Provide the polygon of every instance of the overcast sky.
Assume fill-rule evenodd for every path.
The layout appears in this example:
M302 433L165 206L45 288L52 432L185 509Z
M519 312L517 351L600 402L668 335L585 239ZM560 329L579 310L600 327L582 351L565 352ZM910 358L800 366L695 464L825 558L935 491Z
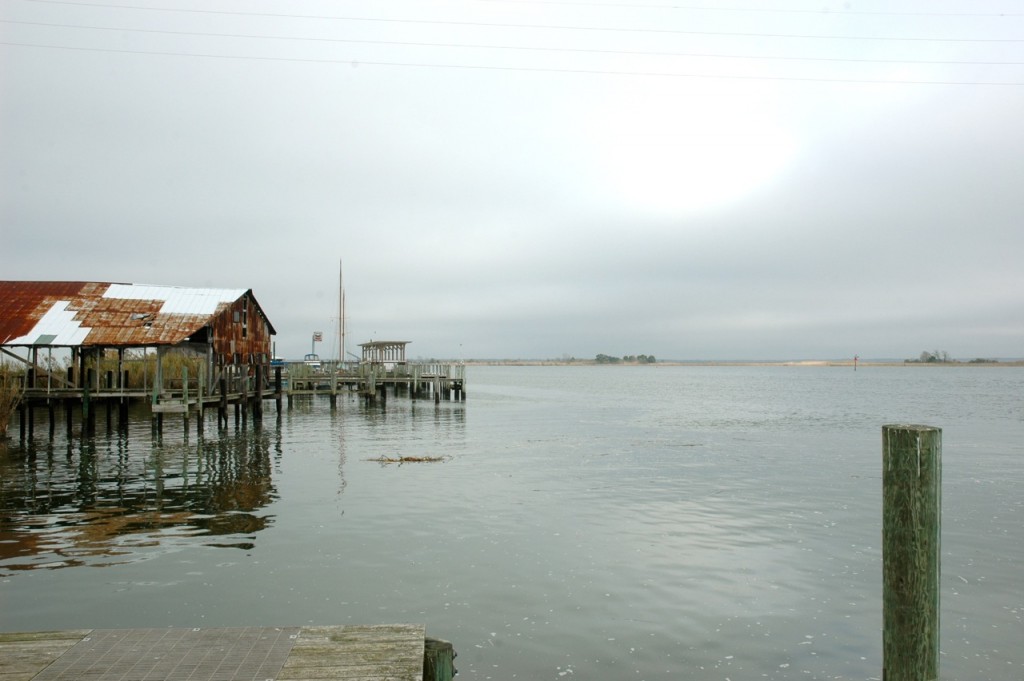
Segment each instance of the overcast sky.
M324 331L321 356L337 357L339 262L344 261L348 351L368 340L410 340L409 357L550 358L651 353L660 359L906 358L937 349L959 358L1024 356L1024 4L1010 0L869 1L479 0L112 0L105 2L2 0L0 9L0 279L80 280L252 289L277 330L277 353L293 359L311 350L313 331Z

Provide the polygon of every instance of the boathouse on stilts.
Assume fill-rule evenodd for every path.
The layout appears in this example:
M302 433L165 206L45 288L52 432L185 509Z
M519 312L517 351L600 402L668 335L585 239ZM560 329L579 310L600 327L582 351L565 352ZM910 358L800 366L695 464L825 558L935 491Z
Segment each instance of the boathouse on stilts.
M128 403L143 401L150 405L155 430L161 428L165 414L182 414L187 426L190 413L198 416L197 427L202 428L204 408L217 408L219 427L227 427L229 408L234 407L236 423L262 419L262 402L275 330L250 289L218 289L94 282L0 281L0 358L24 365L25 389L19 414L22 436L32 433L36 411L46 410L51 434L62 410L70 433L77 413L84 433L95 432L97 415L105 412L108 428L115 413L119 429L127 427Z

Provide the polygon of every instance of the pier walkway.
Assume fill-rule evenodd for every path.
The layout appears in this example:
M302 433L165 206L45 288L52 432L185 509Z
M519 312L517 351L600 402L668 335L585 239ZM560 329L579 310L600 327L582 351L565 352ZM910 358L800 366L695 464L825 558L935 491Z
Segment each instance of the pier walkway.
M316 371L311 371L306 367L292 363L283 373L276 370L271 374L265 399L271 399L283 393L290 398L302 395L334 395L346 392L356 392L369 400L386 399L387 389L391 388L396 396L403 390L412 398L426 398L436 400L465 400L466 392L465 365L460 363L414 363L389 366L377 364L344 364L324 363L324 367Z
M22 633L0 633L0 680L5 681L197 681L297 681L308 680L413 681L452 681L454 653L449 643L426 638L424 625L400 624L395 625L213 628L123 629Z

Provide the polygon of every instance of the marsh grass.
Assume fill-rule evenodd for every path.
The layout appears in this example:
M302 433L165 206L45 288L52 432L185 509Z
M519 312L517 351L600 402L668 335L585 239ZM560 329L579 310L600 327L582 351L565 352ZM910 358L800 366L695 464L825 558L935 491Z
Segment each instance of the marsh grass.
M129 351L124 354L123 369L127 376L125 387L131 389L151 388L155 381L157 365L157 354L138 351ZM184 369L188 369L188 376L191 383L195 383L200 372L205 368L205 356L178 350L170 350L163 357L163 374L166 383L180 382ZM116 377L118 369L117 353L109 352L97 360L91 357L86 359L84 369L97 371L102 384L110 373ZM64 370L71 363L67 360L64 363Z
M180 380L183 373L186 368L190 382L195 382L199 374L205 367L205 358L201 355L180 351L171 350L166 353L163 359L163 375L166 383L173 383ZM125 370L128 374L127 386L136 389L146 386L152 387L156 378L157 359L155 354L139 354L126 355L124 363ZM104 359L101 363L101 370L105 371L109 370L116 371L118 362L114 359Z

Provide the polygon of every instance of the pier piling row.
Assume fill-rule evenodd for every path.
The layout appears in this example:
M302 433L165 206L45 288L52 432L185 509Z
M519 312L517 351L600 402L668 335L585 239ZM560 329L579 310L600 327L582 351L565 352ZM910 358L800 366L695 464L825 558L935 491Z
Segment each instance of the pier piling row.
M215 381L209 381L203 371L190 372L185 367L180 378L160 376L159 387L131 386L128 376L107 371L100 381L89 370L81 382L76 381L74 368L68 368L66 378L59 383L47 379L42 386L32 370L26 372L23 397L18 409L18 420L21 439L33 437L40 412L44 415L51 437L62 420L69 435L73 432L76 415L84 435L96 434L97 422L104 422L107 431L127 429L129 405L133 403L149 403L154 432L162 432L165 418L170 415L183 419L187 430L193 417L201 433L207 410L216 410L218 429L230 427L233 412L235 427L262 420L267 401L273 401L277 414L292 408L296 398L326 397L335 408L339 396L357 394L367 405L378 404L385 406L389 394L417 399L466 401L465 365L443 363L409 364L386 368L380 365L328 363L319 370L312 370L300 363L272 367L269 373L264 366L244 367L225 367Z

